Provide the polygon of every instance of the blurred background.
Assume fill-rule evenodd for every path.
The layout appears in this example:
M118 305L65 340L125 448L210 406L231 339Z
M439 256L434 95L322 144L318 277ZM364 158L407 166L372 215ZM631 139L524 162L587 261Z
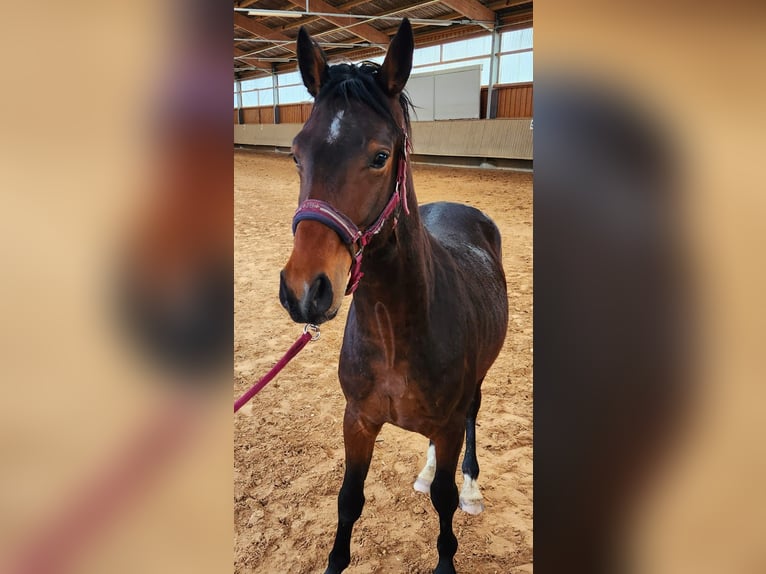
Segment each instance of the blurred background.
M0 113L1 365L0 440L0 572L224 572L232 564L231 297L231 5L140 1L120 4L43 2L5 8L0 52L5 76ZM535 5L535 430L536 568L541 572L605 571L672 572L763 572L766 568L763 352L764 330L764 179L762 173L766 111L763 106L766 12L763 2L619 4L589 0Z
M0 110L0 205L2 398L0 408L0 572L221 572L231 568L232 432L231 428L232 302L232 177L230 117L231 7L202 2L139 2L125 3L39 3L5 8L0 42L5 79Z
M766 117L762 63L766 54L766 6L758 2L707 3L677 2L616 3L588 1L539 3L535 7L535 457L535 569L539 572L760 572L766 567L764 472L763 301L764 179L760 168Z

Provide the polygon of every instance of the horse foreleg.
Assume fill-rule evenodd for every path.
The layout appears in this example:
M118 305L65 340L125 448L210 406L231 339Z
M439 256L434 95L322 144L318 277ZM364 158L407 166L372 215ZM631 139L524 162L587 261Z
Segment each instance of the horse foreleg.
M457 550L458 543L453 531L452 524L454 513L458 505L458 493L455 481L455 474L463 440L464 429L462 423L453 425L438 436L434 437L434 443L436 459L436 470L430 491L431 499L434 506L439 515L440 532L437 541L437 548L439 556L439 561L433 574L455 574L453 558Z
M478 485L479 467L476 452L475 429L477 414L481 404L481 381L480 381L467 414L465 424L465 432L466 440L465 453L462 465L463 484L459 499L461 510L475 516L484 510L483 498Z
M369 469L376 437L381 427L371 427L351 413L347 405L343 423L346 464L344 478L338 497L338 523L334 545L329 555L328 567L324 574L339 574L350 564L350 543L353 526L360 516L365 501L363 489L365 480Z

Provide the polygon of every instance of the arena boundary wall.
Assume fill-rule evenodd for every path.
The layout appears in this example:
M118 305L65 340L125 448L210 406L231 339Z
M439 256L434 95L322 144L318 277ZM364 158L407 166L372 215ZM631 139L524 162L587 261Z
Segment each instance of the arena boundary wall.
M530 168L533 157L533 132L530 118L497 118L488 120L455 120L412 123L415 161L463 166L509 167L526 169ZM285 150L290 148L293 139L300 130L303 124L234 124L234 144L240 146L251 146L276 150Z

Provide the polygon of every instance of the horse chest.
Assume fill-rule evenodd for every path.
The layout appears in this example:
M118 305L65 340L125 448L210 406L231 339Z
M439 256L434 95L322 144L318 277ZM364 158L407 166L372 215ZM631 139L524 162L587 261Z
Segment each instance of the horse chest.
M461 358L455 353L443 356L419 334L414 340L407 336L408 330L402 330L402 321L397 321L387 306L377 301L365 314L352 314L353 327L346 330L340 364L341 385L348 402L358 408L377 423L391 423L402 428L428 435L451 414L462 396ZM399 324L399 331L394 328L394 324Z
M378 374L362 380L355 380L343 385L347 401L360 409L369 418L378 424L389 423L411 431L427 434L433 426L433 421L440 420L443 416L438 405L429 400L419 384L405 376L396 373Z
M418 370L413 370L409 362L404 357L390 365L384 352L361 359L341 360L340 380L347 401L376 423L390 423L405 429L429 436L449 415L459 400L462 386L456 381L433 381L413 375ZM438 392L433 392L438 385Z

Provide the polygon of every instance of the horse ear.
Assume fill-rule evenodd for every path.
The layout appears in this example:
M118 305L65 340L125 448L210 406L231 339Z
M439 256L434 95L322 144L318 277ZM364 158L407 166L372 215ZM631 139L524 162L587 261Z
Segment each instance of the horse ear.
M385 93L392 97L397 95L403 91L411 72L414 46L414 38L411 25L408 19L404 17L396 34L392 39L378 77L381 86Z
M298 34L297 41L298 66L305 86L313 97L316 97L320 90L322 85L326 82L329 72L329 68L325 54L319 45L310 36L304 27L301 27Z

